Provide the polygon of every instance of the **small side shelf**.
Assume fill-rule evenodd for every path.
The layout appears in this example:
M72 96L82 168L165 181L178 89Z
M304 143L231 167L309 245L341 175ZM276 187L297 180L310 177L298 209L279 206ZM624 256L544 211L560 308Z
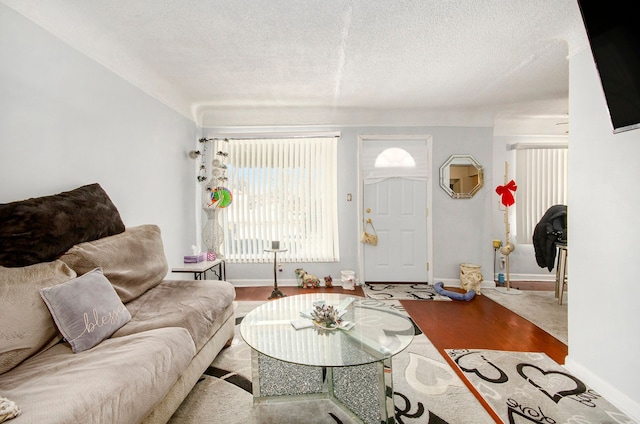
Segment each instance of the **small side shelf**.
M212 271L217 276L218 280L226 280L226 265L224 259L217 259L213 261L206 261L174 267L170 270L173 272L180 273L194 273L194 280L206 280L206 271Z

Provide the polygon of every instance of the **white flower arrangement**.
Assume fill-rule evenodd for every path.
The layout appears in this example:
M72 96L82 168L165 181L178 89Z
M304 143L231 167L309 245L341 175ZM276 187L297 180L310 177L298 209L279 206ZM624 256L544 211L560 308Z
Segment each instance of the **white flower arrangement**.
M328 305L323 302L321 303L314 304L314 307L311 311L311 318L318 324L324 327L329 328L334 328L339 326L341 321L339 317L339 310L332 305Z

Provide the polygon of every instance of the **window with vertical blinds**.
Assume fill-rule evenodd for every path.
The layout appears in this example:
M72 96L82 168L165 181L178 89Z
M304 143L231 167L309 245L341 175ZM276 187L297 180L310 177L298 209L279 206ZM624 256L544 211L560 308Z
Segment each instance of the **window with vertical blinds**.
M225 148L227 152L227 186L233 194L233 204L223 213L224 249L227 260L233 262L271 262L274 255L263 250L271 248L271 241L279 241L281 249L288 249L277 257L286 262L331 262L339 260L339 249L337 211L337 138L332 136L314 138L230 139Z
M518 187L516 205L516 242L520 244L532 244L533 230L548 208L557 204L567 205L567 160L568 148L525 148L516 151L516 182Z

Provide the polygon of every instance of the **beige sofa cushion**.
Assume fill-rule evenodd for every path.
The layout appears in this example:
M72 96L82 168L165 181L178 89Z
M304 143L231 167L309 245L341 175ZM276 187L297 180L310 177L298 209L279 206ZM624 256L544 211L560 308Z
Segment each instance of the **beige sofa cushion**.
M39 289L56 285L70 280L76 277L76 273L60 260L17 268L10 268L0 267L0 336L0 374L12 369L21 362L43 349L56 343L62 339L48 310L40 295Z
M127 309L131 312L132 319L115 333L111 337L119 337L159 328L172 327L181 327L188 330L196 346L196 351L200 350L209 339L234 312L233 303L235 296L235 289L231 284L225 281L211 280L165 280L153 289L127 304Z
M103 423L138 424L153 411L187 368L195 354L195 348L187 330L173 327L154 330L124 337L107 339L92 349L76 354L65 344L58 344L44 352L23 362L20 366L0 376L2 395L14 401L22 411L22 415L16 418L16 423Z
M160 228L155 225L143 225L135 227L129 227L123 233L88 242L82 243L74 246L60 258L81 276L97 267L101 267L105 277L112 283L122 302L126 303L138 297L161 282L167 276L168 266L164 251Z

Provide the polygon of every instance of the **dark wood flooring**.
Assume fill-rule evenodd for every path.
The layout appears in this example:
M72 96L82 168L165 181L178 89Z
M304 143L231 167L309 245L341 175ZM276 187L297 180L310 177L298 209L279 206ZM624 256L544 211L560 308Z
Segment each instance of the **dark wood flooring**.
M289 296L301 294L321 293L346 294L364 297L364 293L361 287L356 287L355 290L345 290L339 286L335 286L331 288L320 287L313 289L303 289L291 286L279 286L280 291ZM273 290L273 286L261 286L257 287L236 287L236 300L241 301L246 301L267 300Z
M443 302L437 301L401 300L402 304L413 320L458 374L462 376L458 369L443 350L458 348L499 350L533 352L543 352L558 363L563 364L568 352L567 346L535 325L485 296L477 296L470 302L461 301ZM267 300L274 287L236 287L236 300ZM521 282L511 284L511 288L531 290L554 290L554 283ZM312 289L321 292L364 296L362 289L358 286L355 291L347 291L339 287ZM311 289L300 289L296 287L280 287L281 291L288 296L305 293ZM497 422L501 422L471 385L466 384ZM461 290L447 287L448 290L457 291Z

